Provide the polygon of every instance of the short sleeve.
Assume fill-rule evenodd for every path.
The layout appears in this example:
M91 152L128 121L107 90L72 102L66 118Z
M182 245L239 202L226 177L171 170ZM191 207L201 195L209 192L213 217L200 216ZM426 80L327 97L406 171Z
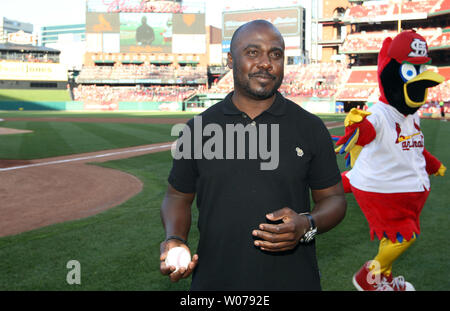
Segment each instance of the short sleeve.
M313 158L312 158L308 172L308 181L311 189L316 190L327 188L335 185L342 180L337 163L336 155L334 151L334 148L331 137L327 129L321 120L316 124L316 129L314 132L314 146L315 146Z
M179 192L188 193L192 193L196 192L196 184L198 173L196 162L193 156L193 140L190 129L192 128L192 123L188 122L187 126L184 128L176 142L176 151L172 151L173 163L168 179L169 184Z

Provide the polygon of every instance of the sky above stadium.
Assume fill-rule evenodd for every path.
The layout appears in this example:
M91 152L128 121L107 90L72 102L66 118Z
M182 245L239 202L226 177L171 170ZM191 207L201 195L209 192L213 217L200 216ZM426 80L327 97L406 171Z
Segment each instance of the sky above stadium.
M85 18L86 0L0 0L0 16L17 21L30 23L34 25L34 31L37 33L42 26L73 24L81 24L85 23ZM222 14L222 10L240 10L267 7L274 7L274 0L204 0L206 11L206 24L221 28ZM276 6L290 6L303 1L291 0L276 0ZM202 2L202 0L187 0L190 1Z

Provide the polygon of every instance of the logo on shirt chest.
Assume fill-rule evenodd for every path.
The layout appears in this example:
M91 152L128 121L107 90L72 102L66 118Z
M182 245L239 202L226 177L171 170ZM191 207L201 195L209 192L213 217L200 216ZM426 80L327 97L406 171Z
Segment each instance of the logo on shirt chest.
M401 144L402 151L403 150L407 151L413 148L423 148L424 146L424 139L423 135L419 126L414 122L414 128L418 131L415 131L409 135L405 135L402 131L401 126L397 123L395 123L396 127L396 131L397 135L396 139L395 144Z

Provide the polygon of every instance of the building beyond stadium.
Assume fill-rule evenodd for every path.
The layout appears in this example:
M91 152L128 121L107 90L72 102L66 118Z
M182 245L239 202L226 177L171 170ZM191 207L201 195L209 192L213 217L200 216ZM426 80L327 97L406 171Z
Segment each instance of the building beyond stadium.
M11 34L16 33L20 31L24 31L23 32L31 35L33 32L34 28L32 24L18 21L9 19L5 17L1 17L0 20L0 43L4 43L8 41L8 35Z

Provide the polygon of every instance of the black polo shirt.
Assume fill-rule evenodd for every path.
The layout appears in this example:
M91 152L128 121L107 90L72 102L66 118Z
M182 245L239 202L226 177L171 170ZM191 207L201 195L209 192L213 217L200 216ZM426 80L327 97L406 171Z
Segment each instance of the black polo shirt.
M197 252L199 256L199 263L193 275L191 290L320 290L320 282L314 242L308 245L300 244L293 250L279 253L265 252L254 246L252 232L259 224L268 222L264 215L287 206L299 213L310 211L310 189L323 189L337 184L341 179L330 135L320 118L306 111L296 104L277 93L275 100L271 107L252 120L232 103L230 92L225 99L200 114L202 130L211 123L210 128L223 128L222 139L217 132L206 131L210 134L202 136L201 143L194 141L194 124L200 125L199 119L191 119L187 124L191 131L191 143L198 148L191 148L193 152L213 138L224 141L223 156L196 158L174 160L168 181L176 190L186 193L196 193L199 213L198 225L200 236ZM264 151L279 149L278 164L275 168L276 151L269 158L266 153L259 153L256 159L250 147L250 133L245 138L245 158L230 157L232 148L227 148L226 127L232 127L238 124L254 126L262 138L262 129L267 127L267 138L270 142ZM272 158L271 169L261 169L261 163L269 163ZM235 134L234 150L237 154L239 140ZM216 148L206 148L217 152L221 148L217 143ZM257 147L264 147L264 142L258 141ZM276 137L278 143L272 140ZM278 135L271 135L278 131Z

